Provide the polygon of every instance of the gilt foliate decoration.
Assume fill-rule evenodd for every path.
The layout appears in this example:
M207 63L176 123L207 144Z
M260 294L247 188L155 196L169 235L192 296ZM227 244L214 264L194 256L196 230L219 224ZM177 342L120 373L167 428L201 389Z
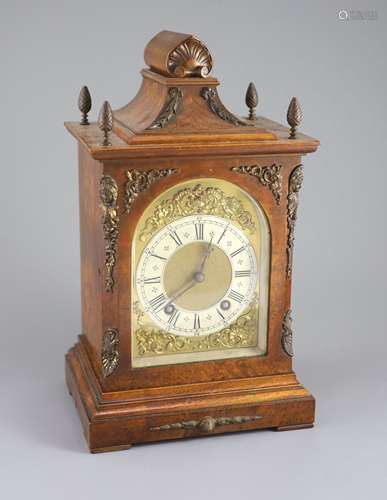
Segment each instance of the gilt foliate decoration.
M100 185L100 195L102 214L103 233L105 242L105 260L104 264L105 268L105 272L104 287L106 292L113 292L114 284L114 279L113 274L116 261L116 250L119 233L119 225L118 206L117 202L118 196L118 187L116 181L110 175L105 175L101 178Z
M301 188L304 176L302 166L298 165L292 172L289 179L289 185L287 201L288 201L287 208L287 222L288 228L287 251L287 277L291 277L293 262L294 243L295 235L295 227L297 219L297 213L299 202L299 192Z
M149 129L156 129L165 127L169 122L177 113L179 109L182 99L182 91L176 87L171 87L168 92L168 98L165 104L157 118L156 118L148 128Z
M293 356L293 340L292 323L291 310L288 310L285 314L283 319L282 326L282 332L281 341L282 347L286 354L291 357Z
M108 328L104 333L102 343L102 348L101 357L104 377L110 376L114 372L118 365L119 361L119 353L118 349L119 341L119 334L117 329L113 328Z
M163 201L155 208L152 216L146 219L144 226L140 233L140 240L144 242L158 229L180 217L201 214L205 214L223 217L231 221L236 223L251 234L256 231L256 227L251 215L244 207L242 203L237 197L227 196L225 192L219 188L211 187L206 187L200 183L191 188L185 188L177 192L170 198Z
M221 101L215 88L204 87L201 92L201 95L206 101L210 110L221 119L234 125L235 126L251 126L251 124L245 122L240 119L227 110Z
M148 325L143 325L142 318L144 314L138 303L135 304L134 311L137 316L137 323L142 326L135 332L137 351L140 356L144 356L190 352L200 352L214 350L233 348L250 347L255 346L257 342L256 334L257 324L257 307L258 299L255 295L250 305L244 313L233 323L220 331L204 336L184 336L171 334Z
M268 166L260 166L256 165L231 167L231 171L243 174L247 174L256 178L263 186L268 187L272 193L274 197L276 204L280 205L281 196L282 192L282 177L281 172L282 166L280 165L275 164Z
M255 415L249 415L247 416L216 417L206 416L199 420L192 420L175 422L158 426L150 427L150 431L169 430L183 430L198 429L203 432L212 432L216 427L235 424L240 424L253 422L261 419L263 416Z
M147 171L141 171L134 169L126 171L127 181L125 185L125 208L126 214L130 212L133 203L140 193L145 192L149 187L153 183L176 172L176 169L167 168L158 170L154 169Z

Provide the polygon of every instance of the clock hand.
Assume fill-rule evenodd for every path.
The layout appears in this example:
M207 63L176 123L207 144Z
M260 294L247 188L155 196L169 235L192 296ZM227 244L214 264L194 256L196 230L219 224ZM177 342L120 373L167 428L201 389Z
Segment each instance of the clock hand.
M200 270L196 272L192 276L191 280L172 296L164 307L164 309L168 308L173 302L184 294L199 283L203 282L204 280L204 275Z
M207 248L205 249L203 259L201 265L197 274L202 274L205 266L205 264L208 258L211 253L212 249L212 241L213 237L211 237L210 241L208 244Z
M171 306L173 302L184 294L192 288L197 284L203 282L205 278L203 272L204 267L207 260L212 250L212 236L211 239L206 249L205 248L203 259L199 270L194 273L192 279L184 286L177 292L172 296L164 307L164 311Z
M180 297L198 283L198 281L193 279L192 280L177 292L171 297L165 306L164 309L168 306L172 304L176 299Z

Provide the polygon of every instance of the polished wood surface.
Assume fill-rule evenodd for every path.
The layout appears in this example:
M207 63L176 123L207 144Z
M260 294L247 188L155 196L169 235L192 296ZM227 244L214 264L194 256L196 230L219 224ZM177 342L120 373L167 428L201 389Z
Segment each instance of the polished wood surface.
M301 164L301 155L317 150L318 140L297 132L295 139L289 139L289 129L262 116L243 127L221 118L211 111L200 93L203 87L217 87L218 81L212 78L170 78L145 70L143 84L137 96L127 106L114 112L114 128L109 136L111 147L101 146L102 133L94 122L87 126L66 122L66 127L79 143L82 319L82 336L66 357L66 380L80 415L90 451L103 451L127 448L136 443L262 428L290 429L311 426L314 420L314 399L297 380L292 370L292 359L284 350L281 343L283 319L291 304L291 277L287 277L288 197L289 176ZM183 181L203 178L223 179L237 184L259 202L268 219L272 241L270 277L268 350L265 356L229 359L133 369L131 365L131 248L135 227L146 206L163 191ZM105 243L101 219L100 181L103 176L112 176L118 187L119 234L114 272L115 286L110 294L104 288ZM168 168L177 172L153 183L133 201L130 213L124 211L126 171L133 169L145 171ZM237 173L231 169L242 165L268 166L274 164L281 165L282 195L278 206L272 192L253 176ZM101 359L103 332L111 327L119 331L119 363L112 375L104 376ZM182 105L167 124L159 129L148 129L162 110L172 87L182 89Z

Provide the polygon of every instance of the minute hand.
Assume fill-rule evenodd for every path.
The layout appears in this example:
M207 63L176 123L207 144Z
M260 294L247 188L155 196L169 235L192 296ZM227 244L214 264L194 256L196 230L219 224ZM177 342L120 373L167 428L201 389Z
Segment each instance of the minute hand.
M205 249L203 259L200 267L198 273L203 273L204 267L206 262L208 258L211 253L212 249L212 237L210 241L208 244L207 248Z

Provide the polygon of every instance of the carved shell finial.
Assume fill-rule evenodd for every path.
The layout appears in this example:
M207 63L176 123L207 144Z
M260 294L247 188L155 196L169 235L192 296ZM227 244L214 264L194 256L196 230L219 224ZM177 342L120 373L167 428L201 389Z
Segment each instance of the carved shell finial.
M87 86L83 86L80 92L78 100L78 107L82 114L82 117L80 123L82 125L89 125L89 123L87 115L91 109L92 103L91 96L89 90Z
M112 110L108 101L105 101L102 106L99 113L98 120L98 125L100 129L104 135L103 140L101 144L103 146L110 146L111 144L109 138L109 134L113 127L113 115Z
M297 98L293 97L290 102L287 113L287 119L288 123L291 128L289 138L294 139L296 135L296 129L300 124L302 120L303 116L300 104Z
M170 53L168 60L168 69L175 77L207 77L212 68L212 58L209 50L197 39L191 36L191 38L183 42Z
M255 110L258 104L258 96L256 88L253 82L250 82L250 83L247 89L246 94L245 100L246 104L249 109L249 120L254 120L256 119Z

